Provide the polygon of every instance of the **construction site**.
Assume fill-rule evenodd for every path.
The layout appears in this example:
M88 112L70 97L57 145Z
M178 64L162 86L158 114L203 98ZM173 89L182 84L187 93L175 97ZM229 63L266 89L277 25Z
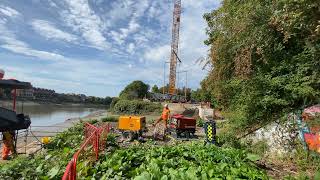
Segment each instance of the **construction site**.
M65 180L86 179L190 179L260 179L320 179L320 146L319 63L311 58L319 58L319 54L307 54L319 51L319 25L315 26L305 19L313 19L320 14L314 10L320 7L319 3L306 2L311 9L296 10L304 6L289 0L283 2L286 18L282 17L280 12L283 4L251 1L243 4L235 1L222 1L218 9L205 14L204 18L208 24L206 45L210 46L208 58L201 58L196 61L201 64L200 70L209 70L207 75L200 83L201 88L191 89L189 82L188 70L181 68L184 62L183 58L179 56L184 5L183 0L173 0L170 11L172 17L170 55L169 59L163 59L163 74L158 74L163 81L157 83L164 85L160 89L156 86L150 91L150 86L142 81L134 81L123 89L117 97L110 98L110 102L98 98L105 106L97 108L85 116L68 118L51 125L34 124L32 117L25 111L21 93L33 89L33 81L28 82L6 78L5 71L0 69L0 89L4 89L13 96L6 99L13 103L0 108L0 122L2 157L0 164L0 179L61 179ZM289 49L302 45L297 42L301 35L298 26L291 27L297 20L290 12L306 20L305 24L313 31L307 39L308 48ZM278 63L270 61L278 58L286 59ZM90 98L79 94L79 102L86 102L81 97ZM292 20L290 25L284 23L283 19ZM302 53L292 55L292 61L289 53ZM310 32L303 28L301 32ZM267 39L263 33L270 35ZM273 16L274 11L280 13Z

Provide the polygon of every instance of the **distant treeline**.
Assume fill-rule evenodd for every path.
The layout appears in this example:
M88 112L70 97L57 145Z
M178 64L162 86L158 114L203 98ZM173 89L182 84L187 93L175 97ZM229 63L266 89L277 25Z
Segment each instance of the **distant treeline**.
M113 97L106 97L104 98L92 96L87 96L83 94L71 94L58 93L53 90L48 89L36 88L31 88L33 89L21 90L17 90L17 99L20 100L51 103L71 103L88 104L105 105L109 106L112 101ZM8 89L0 89L0 99L7 100L13 99L12 98L12 90Z

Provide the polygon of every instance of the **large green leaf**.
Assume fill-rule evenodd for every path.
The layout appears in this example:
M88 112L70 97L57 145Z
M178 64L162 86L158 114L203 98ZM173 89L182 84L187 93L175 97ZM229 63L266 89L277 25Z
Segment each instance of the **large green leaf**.
M60 167L58 166L53 167L48 173L48 176L51 178L55 177L58 173L60 169Z
M261 157L259 155L255 154L249 154L251 153L247 154L247 159L251 160L252 161L257 161L261 159Z

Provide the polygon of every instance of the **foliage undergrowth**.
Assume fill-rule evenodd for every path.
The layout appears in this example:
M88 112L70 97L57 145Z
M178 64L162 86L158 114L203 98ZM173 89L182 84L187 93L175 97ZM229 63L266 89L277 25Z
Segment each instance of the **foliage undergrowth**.
M195 119L198 121L196 121L197 127L203 127L205 122L203 119L199 118Z
M119 149L111 153L106 153L105 158L101 159L96 165L92 171L92 178L99 179L141 179L145 180L154 179L238 179L268 179L264 171L257 168L252 161L257 160L255 156L244 151L230 148L221 148L214 146L204 146L203 143L190 143L171 146L163 146L145 145L131 146L124 149Z
M236 178L249 179L268 179L263 170L259 169L254 163L257 159L254 155L248 154L244 151L230 148L221 148L214 146L204 146L202 142L163 146L158 146L148 142L144 144L134 145L124 148L119 148L117 144L115 135L110 134L107 139L107 143L108 151L106 151L104 156L100 155L99 161L96 163L85 158L80 158L77 167L78 179L109 179L113 178L120 179L185 179L208 179L219 178L232 179ZM13 160L5 164L0 165L0 179L61 179L67 165L73 155L79 147L84 138L83 135L83 123L80 123L75 126L62 133L58 134L50 143L47 147L47 151L28 157L20 156Z
M4 164L0 164L0 179L12 180L15 179L61 179L62 176L68 163L71 159L73 155L79 147L83 140L83 123L79 123L65 131L55 136L47 146L47 152L41 152L33 156L28 157L20 156L14 159L9 162Z
M151 113L156 112L157 113L161 112L161 104L159 103L146 102L139 100L119 100L115 105L113 109L113 112L119 114L140 114Z
M314 152L304 150L301 144L296 148L296 152L293 155L282 158L281 160L287 164L292 164L296 165L297 171L299 175L297 177L289 176L290 178L287 179L315 179L319 178L320 180L320 165L319 167L320 161L320 155Z
M103 118L100 120L103 122L117 122L118 120L118 116L108 116Z

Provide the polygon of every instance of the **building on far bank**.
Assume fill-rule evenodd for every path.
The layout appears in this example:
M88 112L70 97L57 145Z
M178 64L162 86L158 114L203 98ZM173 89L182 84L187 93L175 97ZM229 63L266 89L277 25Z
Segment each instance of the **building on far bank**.
M16 93L17 97L27 98L30 99L34 99L34 89L32 88L30 89L17 89Z
M33 88L34 92L34 97L39 100L50 100L50 98L52 98L56 96L56 92L54 90L39 88Z

